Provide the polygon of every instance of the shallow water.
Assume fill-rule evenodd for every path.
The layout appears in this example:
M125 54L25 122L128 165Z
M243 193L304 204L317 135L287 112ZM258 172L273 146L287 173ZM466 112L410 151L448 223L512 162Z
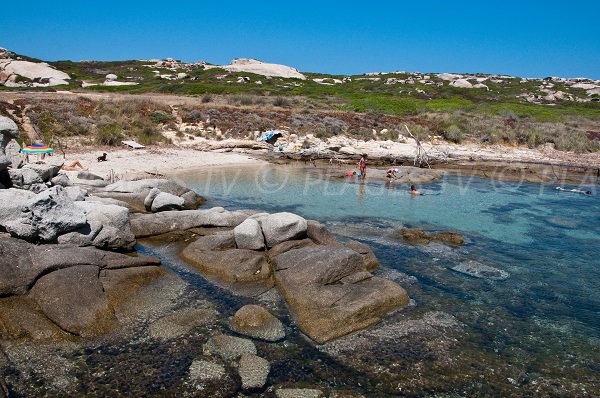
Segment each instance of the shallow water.
M379 271L394 270L416 277L418 282L406 289L420 311L436 310L450 313L466 326L457 349L463 355L455 370L458 377L476 364L483 367L499 363L494 383L506 383L506 391L527 387L529 392L551 379L558 387L549 394L566 391L573 396L593 394L600 389L600 201L594 186L592 196L556 191L554 185L497 181L449 174L440 181L419 188L426 195L414 197L408 193L408 186L359 180L355 177L334 179L319 177L318 170L279 166L230 168L182 174L178 177L188 186L209 198L208 206L223 206L230 209L247 208L269 211L290 211L325 223L338 235L360 240L372 246L382 265ZM449 230L463 232L467 244L457 249L437 244L412 246L396 239L390 235L403 226L420 227L429 230ZM508 272L511 276L505 281L478 279L449 270L454 265L470 259ZM434 380L439 376L433 371L420 376Z

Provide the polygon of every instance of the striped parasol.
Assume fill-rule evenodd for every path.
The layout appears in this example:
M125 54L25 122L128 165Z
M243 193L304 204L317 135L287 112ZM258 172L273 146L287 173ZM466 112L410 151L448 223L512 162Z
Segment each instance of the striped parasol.
M44 144L32 144L26 146L22 148L22 152L28 154L38 154L53 153L54 149L51 148Z

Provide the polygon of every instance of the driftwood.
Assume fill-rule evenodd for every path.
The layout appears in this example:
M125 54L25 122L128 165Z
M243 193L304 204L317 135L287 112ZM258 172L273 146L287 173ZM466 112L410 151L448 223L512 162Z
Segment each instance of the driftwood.
M423 167L423 164L426 164L428 168L432 168L429 163L428 155L426 151L421 144L420 140L415 136L411 133L406 123L404 126L411 137L415 140L417 145L416 154L414 158L413 165L417 165L418 162L419 167Z

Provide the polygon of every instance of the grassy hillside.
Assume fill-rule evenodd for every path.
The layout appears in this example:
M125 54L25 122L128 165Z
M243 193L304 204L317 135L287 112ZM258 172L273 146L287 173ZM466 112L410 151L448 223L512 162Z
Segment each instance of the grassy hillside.
M600 131L600 104L598 94L591 94L563 79L524 79L506 76L464 75L465 79L486 85L481 88L462 88L453 86L437 74L393 73L371 75L339 76L306 72L307 80L268 77L242 72L233 73L217 67L176 62L160 66L154 61L132 61L110 62L89 61L81 62L61 61L49 63L73 78L71 85L52 88L35 88L35 90L50 90L94 91L137 94L146 93L174 94L200 97L203 110L213 104L250 108L256 114L270 108L316 113L363 114L357 118L375 120L373 125L359 127L369 130L393 130L399 127L376 120L387 120L386 116L396 116L414 122L417 133L424 137L439 136L454 142L469 140L493 144L500 143L535 146L550 142L560 149L582 152L599 150L598 142L593 139L595 132ZM337 134L365 136L365 131L358 133L345 121L342 128L332 128L322 123L312 132L323 138ZM137 84L122 86L103 86L107 74L116 74L118 82L129 82ZM44 104L37 104L38 113L43 114ZM32 88L10 88L10 90L32 90ZM263 122L266 128L274 123ZM48 109L47 117L53 116ZM74 129L66 125L65 130ZM146 126L149 132L151 123Z

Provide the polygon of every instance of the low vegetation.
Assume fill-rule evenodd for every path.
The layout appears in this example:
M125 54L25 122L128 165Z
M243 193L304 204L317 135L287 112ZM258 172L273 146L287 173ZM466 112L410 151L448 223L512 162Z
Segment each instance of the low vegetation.
M74 78L68 89L75 91L99 91L125 93L167 93L198 97L197 106L182 107L180 115L185 123L205 123L222 133L214 138L243 137L271 128L284 127L301 134L312 134L323 139L342 134L361 139L396 139L403 133L402 124L407 123L415 135L426 140L436 138L456 143L473 141L491 145L502 144L535 147L552 143L557 149L578 152L598 151L600 146L596 137L600 136L600 100L596 94L589 102L562 100L551 103L531 103L523 99L524 93L539 96L544 96L545 81L505 77L497 79L482 75L487 89L461 89L433 77L429 81L412 79L410 84L390 83L398 80L407 81L415 76L407 73L392 73L373 76L339 76L308 73L307 80L272 78L246 73L231 73L219 68L206 69L201 65L180 64L172 68L151 65L146 61L86 62L59 61L51 64ZM160 130L177 130L171 108L157 103L142 100L115 102L81 100L54 103L32 100L27 112L44 136L73 137L114 146L123 138L132 138L144 143L165 142ZM81 81L100 85L109 73L118 75L118 80L139 83L131 86L108 86L98 85L80 88ZM552 90L561 91L575 98L582 98L587 95L583 90L558 82L552 82ZM16 90L35 90L30 87ZM176 77L184 72L185 78ZM36 88L49 91L53 88Z

